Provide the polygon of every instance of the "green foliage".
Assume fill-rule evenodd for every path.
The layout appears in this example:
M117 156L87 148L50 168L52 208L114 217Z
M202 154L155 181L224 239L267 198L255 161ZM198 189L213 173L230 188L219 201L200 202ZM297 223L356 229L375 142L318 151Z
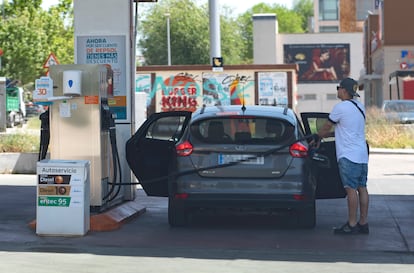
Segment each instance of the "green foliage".
M252 18L254 14L272 13L277 15L278 27L279 33L303 33L306 31L302 26L302 18L296 11L290 10L284 6L277 4L270 5L262 3L258 3L260 4L255 5L250 9L243 14L239 16L237 20L239 25L241 29L241 40L242 38L246 47L243 55L243 59L248 60L253 60L253 22Z
M33 130L39 130L40 132L41 125L41 121L39 117L37 116L36 116L28 119L26 123L26 129Z
M61 63L73 63L74 48L73 27L70 19L73 18L73 12L71 8L71 0L60 0L60 4L46 12L40 8L41 0L15 0L10 3L6 3L4 8L4 17L0 26L0 46L3 50L2 63L0 74L9 78L20 81L22 85L33 85L35 79L45 74L43 65L50 53L54 53Z
M145 35L139 40L139 44L148 65L158 65L167 64L168 55L167 52L167 18L166 14L169 14L170 25L171 59L173 65L186 64L203 64L208 63L209 42L208 27L208 15L206 10L198 7L190 0L168 0L152 6L145 20L140 25L141 32Z
M65 1L71 3L71 0L62 0L61 5L51 8L44 17L43 24L43 28L48 38L47 42L48 48L48 54L53 52L61 64L67 64L74 63L74 38L73 15L73 10L68 3L64 4Z
M166 14L169 14L170 22L171 61L173 65L208 64L211 62L210 57L210 44L209 21L208 6L206 5L200 7L196 5L194 0L165 0L151 7L145 15L145 19L140 21L139 26L139 30L141 37L138 43L146 62L145 65L163 65L167 64L168 55L167 44L167 18ZM220 29L222 38L221 45L222 54L225 64L238 64L242 62L241 53L245 47L240 37L240 32L235 20L231 17L227 17L221 16Z
M5 23L0 26L0 36L1 46L4 52L2 59L2 74L10 78L19 80L24 83L30 81L34 75L40 75L42 71L42 63L45 59L45 52L46 36L44 32L36 27L39 23L39 18L32 18L28 10L23 10L18 17L11 17L7 19Z
M38 152L40 145L40 121L39 117L31 117L27 122L24 128L20 129L15 133L5 134L0 134L0 153L10 153L15 152L19 153L24 152Z
M314 13L314 1L312 0L294 0L294 4L293 11L295 11L301 18L302 24L302 28L307 32L309 31L308 22L309 18L313 17Z
M25 10L29 10L32 13L40 8L42 1L43 0L13 0L8 4L10 5L6 5L5 10L7 10L7 14L10 14L17 15L21 12ZM4 0L3 3L5 2Z
M39 135L35 134L21 133L15 134L4 134L0 135L0 152L37 152L39 151L39 147L40 139Z

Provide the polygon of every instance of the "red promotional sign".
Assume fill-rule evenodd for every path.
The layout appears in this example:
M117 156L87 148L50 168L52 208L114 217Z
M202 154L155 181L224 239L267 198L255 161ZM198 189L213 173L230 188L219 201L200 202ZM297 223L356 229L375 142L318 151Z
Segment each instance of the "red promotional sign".
M197 107L196 92L197 94L197 85L193 78L185 75L176 75L166 79L164 83L167 89L167 90L162 92L162 97L161 101L162 107L162 111L178 111L182 110L187 111L195 111Z

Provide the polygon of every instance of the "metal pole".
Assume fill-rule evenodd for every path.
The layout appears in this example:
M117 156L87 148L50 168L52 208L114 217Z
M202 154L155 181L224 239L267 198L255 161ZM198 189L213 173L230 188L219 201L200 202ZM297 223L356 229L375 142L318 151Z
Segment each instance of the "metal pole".
M171 52L170 35L170 13L166 13L165 16L166 16L167 24L167 42L168 58L168 66L171 66Z
M214 57L221 57L221 52L220 31L220 19L218 5L218 0L209 0L209 7L210 29L210 60L212 61L213 56Z

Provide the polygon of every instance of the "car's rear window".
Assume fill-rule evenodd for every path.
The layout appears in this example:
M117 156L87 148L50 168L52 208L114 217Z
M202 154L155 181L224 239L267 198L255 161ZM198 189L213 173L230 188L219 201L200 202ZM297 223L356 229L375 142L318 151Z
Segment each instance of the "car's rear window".
M269 145L281 143L294 138L294 126L285 120L259 117L246 117L242 118L238 117L224 117L222 118L207 119L195 123L191 125L191 135L198 140L207 143L220 143L224 144L228 143L243 144L258 144Z

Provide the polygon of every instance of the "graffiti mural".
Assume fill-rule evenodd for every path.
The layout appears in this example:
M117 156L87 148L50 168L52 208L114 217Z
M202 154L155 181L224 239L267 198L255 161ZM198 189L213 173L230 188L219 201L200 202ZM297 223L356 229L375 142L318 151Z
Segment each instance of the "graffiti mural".
M246 94L245 90L250 87L254 88L254 79L250 76L249 76L237 74L235 75L230 75L225 78L223 82L223 84L227 85L228 84L229 85L229 89L231 104L234 105L241 105L246 103L246 99L248 98L249 94Z
M135 81L135 92L142 92L146 94L146 102L147 108L150 104L152 99L151 94L151 74L136 74Z
M228 75L225 73L203 73L203 105L209 106L224 105L230 105L230 95L228 86L223 86L222 82Z
M171 76L163 81L162 87L161 100L161 111L178 111L182 110L191 111L195 111L198 105L197 100L197 95L199 87L196 81L197 77L187 73L180 73L174 76Z
M181 72L164 78L162 75L157 75L153 83L150 83L151 74L137 74L135 84L136 88L135 92L145 92L147 95L147 107L152 99L156 98L157 103L160 107L159 111L178 111L182 110L189 111L195 111L200 105L228 105L232 104L239 105L243 104L247 99L252 98L252 94L255 82L253 76L247 75L224 73L208 73L194 74L186 72ZM251 92L244 92L249 88Z
M143 92L146 94L147 108L148 112L181 111L194 111L204 105L209 106L232 105L251 105L258 104L275 105L275 100L277 105L288 103L290 107L293 105L291 87L296 78L291 75L297 72L297 65L282 65L282 69L278 65L273 66L264 66L260 69L251 69L244 67L236 69L229 69L219 72L214 72L206 66L206 69L182 70L176 67L170 70L160 67L159 71L156 70L142 69L141 73L137 72L135 79L135 92ZM267 81L269 84L269 90L265 90Z

